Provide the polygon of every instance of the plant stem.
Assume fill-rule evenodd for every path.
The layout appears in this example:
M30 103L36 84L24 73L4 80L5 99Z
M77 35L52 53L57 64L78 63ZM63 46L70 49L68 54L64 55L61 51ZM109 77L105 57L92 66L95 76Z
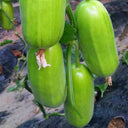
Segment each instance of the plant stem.
M61 113L56 113L56 112L49 114L47 114L44 107L43 108L43 104L42 106L38 101L35 101L36 103L39 107L42 112L45 119L47 119L53 116L65 116L65 114Z
M73 41L73 45L75 45L76 50L75 55L76 63L76 67L78 67L79 69L80 65L79 54L79 47L77 42L75 41Z
M19 72L18 73L18 74L22 74L21 73L23 69L27 63L27 61L26 59L22 66Z
M18 59L16 67L18 67L18 69L16 71L17 75L18 74L20 75L22 70L23 70L24 67L26 63L27 62L25 57L23 56L19 58ZM22 66L20 70L19 68L20 62L21 60L25 61ZM17 72L18 72L18 73L17 73Z
M67 3L66 12L69 18L70 22L73 27L77 29L77 25L73 12L70 4L70 0L66 0ZM79 55L79 47L77 42L76 41L72 41L72 43L75 45L76 49L76 53L75 54L76 58L75 56L76 60L76 66L79 67L80 66Z
M66 12L70 21L71 25L75 28L77 28L77 26L75 18L70 4L70 0L66 0L67 3Z
M26 75L24 81L24 87L28 92L32 93L32 91L30 87L29 87L27 82L28 78L28 75Z
M67 78L67 86L69 93L68 91L69 98L70 96L71 103L74 107L75 105L75 103L73 91L72 79L72 75L71 62L71 54L72 42L70 42L69 46L68 44L67 53L67 76L66 74Z
M45 110L43 106L37 101L36 102L36 103L39 107L42 112L45 119L48 119L48 115Z
M68 92L71 102L72 105L75 106L75 103L73 91L72 79L72 75L71 62L71 51L72 45L75 45L76 49L76 54L75 52L76 58L76 66L79 67L80 66L79 55L78 56L79 52L79 48L78 45L76 41L73 41L69 43L67 50L67 76L66 74L67 78L67 82L68 90L70 92Z
M14 32L15 30L15 35L23 42L27 49L27 44L26 43L23 39L18 33L12 20L11 19L3 9L1 9L2 13L6 16L12 25L13 27Z
M30 87L26 84L24 84L25 89L29 92L32 93L32 91Z

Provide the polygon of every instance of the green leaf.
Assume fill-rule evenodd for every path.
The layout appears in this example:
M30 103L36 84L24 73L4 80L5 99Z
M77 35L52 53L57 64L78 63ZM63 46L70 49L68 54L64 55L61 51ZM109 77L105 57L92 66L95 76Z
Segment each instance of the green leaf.
M13 42L13 40L4 40L0 45L1 46L5 46L3 45L9 44Z
M122 63L126 64L128 67L128 50L127 49L123 51L122 54L123 55L122 58Z
M19 86L20 84L20 83L19 79L16 79L16 85Z
M24 81L24 83L27 82L28 78L28 75L26 75Z
M8 92L12 92L18 90L18 88L13 86L11 87L9 87L7 91Z
M62 38L61 37L60 43L65 44L69 43L69 41L77 40L76 39L76 29L71 26L73 25L70 25L66 20L65 25L64 32Z
M108 86L108 84L107 83L103 83L105 84L97 85L95 86L95 90L100 90L101 92L101 98L103 98L103 95L106 90Z
M19 69L17 65L14 67L15 72L16 71L18 71L18 69Z

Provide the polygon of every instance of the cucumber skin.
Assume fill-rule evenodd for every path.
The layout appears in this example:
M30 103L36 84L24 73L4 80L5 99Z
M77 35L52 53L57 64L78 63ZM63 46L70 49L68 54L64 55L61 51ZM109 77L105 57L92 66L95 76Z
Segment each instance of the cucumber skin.
M66 90L67 92L66 85L66 79L64 65L63 59L63 55L61 47L59 43L57 43L57 44L50 48L46 49L45 54L45 56L47 63L51 65L51 67L42 68L39 70L38 71L38 67L35 54L38 50L34 48L30 48L28 55L28 75L31 87L35 97L37 101L43 105L49 107L57 107L61 105L65 100L66 96Z
M65 21L65 16L66 0L35 0L34 2L31 0L20 0L20 9L21 15L22 31L24 38L28 44L29 43L31 46L39 48L47 48L52 46L56 44L60 39L63 33Z
M14 10L12 5L11 2L7 1L1 1L1 7L5 13L9 16L10 19L13 19L14 15ZM1 21L1 25L3 29L8 30L12 29L13 27L9 20L5 15L4 12L3 14L1 10L1 17L0 15Z
M91 119L93 115L94 103L94 86L93 79L90 73L86 67L82 64L81 64L80 68L76 68L76 65L74 64L72 64L72 74L73 88L75 103L75 107L76 107L79 114L75 111L71 104L69 96L67 92L67 98L64 104L64 107L65 115L67 119L70 124L76 127L82 127L88 124Z
M108 13L104 6L98 1L94 0L89 0L91 1L82 1L78 6L75 12L75 17L77 21L78 30L78 34L80 43L80 45L85 61L92 73L96 74L98 76L104 77L112 75L114 73L118 66L118 58L116 46L114 36L113 27Z

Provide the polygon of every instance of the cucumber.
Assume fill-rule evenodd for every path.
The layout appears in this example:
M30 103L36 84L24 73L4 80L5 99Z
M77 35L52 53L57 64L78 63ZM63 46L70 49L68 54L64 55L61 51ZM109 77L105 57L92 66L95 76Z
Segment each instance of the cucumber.
M70 124L76 127L82 127L88 124L91 119L93 115L94 103L94 86L93 79L88 69L82 63L78 69L76 66L76 64L72 64L72 75L73 89L75 105L75 110L71 103L70 98L70 96L68 92L67 94L67 98L64 104L64 108L65 114L67 119ZM77 108L77 112L76 110Z
M38 51L38 49L34 48L30 48L27 59L28 61L28 66L27 64L28 70L28 75L31 87L34 95L37 101L43 105L49 107L57 107L61 105L64 101L66 96L66 81L64 65L63 59L63 55L61 47L59 43L58 43L52 47L46 49L45 52L45 56L47 63L51 65L51 66L44 68L42 67L39 71L38 68L39 68L37 62L35 53L36 54Z
M114 36L113 27L108 13L104 6L103 7L102 3L96 0L85 0L87 1L82 1L78 6L75 12L75 17L77 22L78 30L78 34L80 45L85 61L92 73L96 74L98 76L104 77L112 75L114 73L118 66L118 58L116 46Z
M22 31L24 38L28 44L29 42L29 44L34 47L41 48L47 48L52 46L56 44L60 39L63 33L65 21L65 16L66 0L27 0L20 0L20 7L22 26Z
M8 15L8 17L12 20L14 16L14 12L13 7L11 3L12 2L6 1L1 1L1 7L4 12ZM8 30L12 29L13 27L10 21L5 14L1 11L1 25L3 29Z

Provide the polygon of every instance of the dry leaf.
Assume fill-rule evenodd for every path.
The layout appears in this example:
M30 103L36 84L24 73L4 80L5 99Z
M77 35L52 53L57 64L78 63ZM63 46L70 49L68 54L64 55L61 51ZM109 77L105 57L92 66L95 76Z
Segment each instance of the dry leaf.
M14 21L14 25L17 25L18 23L15 19Z
M18 50L12 50L12 54L13 53L15 57L20 58L22 56L22 52Z
M119 117L114 117L109 123L107 128L125 128L126 125L125 120L124 118L120 116L121 117L117 116Z

